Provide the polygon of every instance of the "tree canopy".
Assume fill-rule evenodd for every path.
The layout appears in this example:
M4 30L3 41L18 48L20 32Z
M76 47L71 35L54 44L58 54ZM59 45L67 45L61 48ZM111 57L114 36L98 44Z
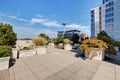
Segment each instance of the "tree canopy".
M71 41L73 41L73 43L78 43L79 41L79 35L78 34L74 34L72 38L71 37Z
M63 43L64 38L61 36L60 36L56 38L54 42L55 42L55 44Z
M10 24L6 24L0 23L0 45L10 45L11 46L16 44L17 36L17 35L18 34L14 33L13 28Z
M116 51L115 51L113 43L114 43L114 41L110 36L109 37L105 31L101 31L98 35L98 37L97 38L102 40L107 43L108 47L106 50L106 53L110 55L113 54L111 55L116 55Z
M49 38L46 34L42 33L37 36L42 37L43 37L47 40L49 40Z

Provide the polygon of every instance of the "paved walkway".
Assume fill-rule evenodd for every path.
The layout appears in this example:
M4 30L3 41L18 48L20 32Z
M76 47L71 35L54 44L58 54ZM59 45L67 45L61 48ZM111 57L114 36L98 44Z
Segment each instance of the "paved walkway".
M10 79L11 80L120 80L120 66L110 63L102 61L82 60L84 59L80 58L77 58L73 55L76 55L72 52L58 49L55 49L49 48L47 52L47 55L39 55L23 58L18 59L15 64L14 66L9 69Z

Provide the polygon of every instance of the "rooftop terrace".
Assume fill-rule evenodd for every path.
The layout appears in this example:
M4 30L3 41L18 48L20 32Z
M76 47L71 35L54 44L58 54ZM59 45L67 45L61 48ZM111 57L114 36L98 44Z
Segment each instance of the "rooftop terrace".
M74 52L57 49L49 48L47 50L47 54L45 55L37 55L29 57L21 58L15 61L17 62L8 70L0 71L0 75L1 79L0 80L120 80L120 66L115 64L110 63L105 61L101 61L85 60L79 57L80 58L75 57L75 53Z

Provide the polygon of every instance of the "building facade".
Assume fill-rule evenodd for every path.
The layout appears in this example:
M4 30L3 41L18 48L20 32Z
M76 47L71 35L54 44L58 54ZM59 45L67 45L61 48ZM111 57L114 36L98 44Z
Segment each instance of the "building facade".
M91 11L91 37L97 37L97 35L102 29L102 7L95 7L97 8L93 8Z
M120 33L120 0L103 0L103 2L102 6L98 7L97 7L92 10L91 11L91 37L96 37L97 35L95 34L100 33L97 31L104 30L106 32L107 32L108 35L115 40L120 40L120 35L119 37ZM101 15L101 16L100 18L100 13L99 12L103 13ZM99 8L101 7L101 11ZM99 23L101 24L98 24Z
M104 7L103 12L105 13L104 16L105 20L104 23L105 21L104 27L105 25L105 30L110 37L116 40L120 40L120 35L119 37L120 33L120 0L103 0L103 7L104 5L103 9Z
M80 31L78 30L68 30L67 32L66 30L64 34L64 31L58 31L58 36L63 36L65 38L72 38L74 34L78 34L79 37L80 35Z

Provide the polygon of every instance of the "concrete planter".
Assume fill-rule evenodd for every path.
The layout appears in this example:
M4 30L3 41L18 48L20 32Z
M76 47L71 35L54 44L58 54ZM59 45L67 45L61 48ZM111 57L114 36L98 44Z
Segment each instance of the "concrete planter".
M46 47L44 46L38 46L35 48L37 52L37 54L46 54Z
M18 49L16 48L12 48L12 58L17 59L18 55Z
M92 48L94 49L90 52L89 56L86 52L85 50L85 57L92 60L98 60L103 61L104 59L104 48L101 49L97 48Z
M26 57L36 55L36 50L32 49L33 50L23 50L19 51L19 58L24 57Z
M63 43L59 43L57 46L57 48L61 49L65 48L64 47Z
M0 70L4 70L9 68L9 63L10 57L3 57L5 58L0 58Z
M54 49L54 43L49 43L48 45L49 47L53 47Z
M73 47L69 44L64 44L64 49L67 50L71 50L72 48Z

